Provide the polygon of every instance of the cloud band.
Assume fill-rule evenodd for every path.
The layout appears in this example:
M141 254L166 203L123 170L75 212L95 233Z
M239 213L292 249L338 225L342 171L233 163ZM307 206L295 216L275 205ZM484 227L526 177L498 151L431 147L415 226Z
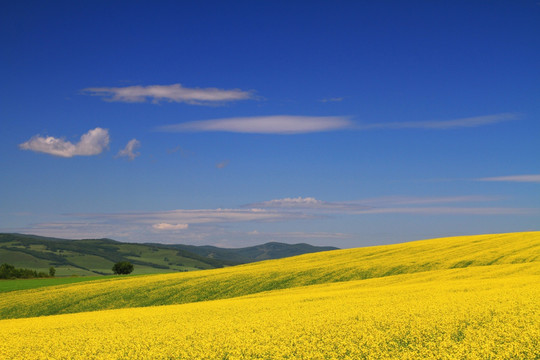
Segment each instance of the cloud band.
M83 93L95 96L99 96L108 101L119 102L145 102L150 99L153 103L158 103L162 101L175 102L181 102L198 105L207 105L213 103L227 102L250 99L254 97L251 91L243 91L239 89L232 89L228 90L215 88L188 88L184 87L180 84L173 84L171 85L160 85L117 87L103 87L87 88L82 90Z
M158 127L156 131L169 132L230 132L241 133L264 134L296 134L342 130L352 127L352 123L347 117L337 116L325 116L323 117L303 116L277 115L275 116L242 117L195 121L172 125Z

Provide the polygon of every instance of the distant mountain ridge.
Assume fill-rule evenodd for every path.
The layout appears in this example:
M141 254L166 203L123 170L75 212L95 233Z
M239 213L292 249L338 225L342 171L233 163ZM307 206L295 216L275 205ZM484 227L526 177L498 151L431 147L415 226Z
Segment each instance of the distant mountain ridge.
M276 259L303 254L338 249L334 247L319 247L306 244L289 244L273 242L256 246L241 248L222 248L211 246L197 246L176 244L172 245L153 243L125 243L110 239L93 239L75 240L11 233L0 233L0 263L8 263L17 267L48 271L49 266L54 266L57 270L57 276L74 275L102 275L111 274L113 263L121 261L129 261L135 265L135 274L187 271L217 268L270 259Z
M226 260L244 263L273 259L277 259L309 253L324 251L336 250L339 248L327 246L323 247L310 245L305 243L293 244L289 244L277 242L270 242L264 244L250 247L238 248L223 248L212 246L174 245L174 247L195 253L201 256L219 260Z

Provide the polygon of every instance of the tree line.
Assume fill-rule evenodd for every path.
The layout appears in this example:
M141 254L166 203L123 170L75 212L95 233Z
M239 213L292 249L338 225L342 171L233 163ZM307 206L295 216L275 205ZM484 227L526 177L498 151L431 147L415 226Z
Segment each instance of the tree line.
M48 274L44 272L38 272L34 270L23 268L15 268L15 266L5 263L0 266L0 279L15 279L20 278L24 279L35 278L54 277L56 272L55 268L51 266Z

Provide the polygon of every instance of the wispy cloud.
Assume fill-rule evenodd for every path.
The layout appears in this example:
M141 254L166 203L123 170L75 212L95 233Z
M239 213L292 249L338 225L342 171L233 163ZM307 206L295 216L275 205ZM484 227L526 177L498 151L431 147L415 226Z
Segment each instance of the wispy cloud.
M502 207L496 204L480 207L478 203L494 201L501 198L471 195L450 197L412 197L402 196L384 197L351 201L336 202L324 201L311 197L295 197L272 200L250 204L248 208L218 209L181 209L168 211L144 212L64 214L60 221L35 224L25 228L12 229L11 231L69 238L85 238L108 237L133 241L147 242L154 237L173 243L180 241L194 243L218 243L226 238L235 239L234 243L245 240L247 244L254 238L267 240L304 238L324 240L325 245L332 239L351 239L350 235L345 233L309 232L302 231L290 232L238 231L234 229L234 225L245 228L253 223L265 228L264 223L275 222L288 222L300 220L317 220L333 218L343 215L352 216L383 216L387 214L398 214L409 216L511 216L536 215L540 213L540 208L526 208Z
M253 209L181 209L168 211L154 212L112 213L103 213L71 214L70 216L87 219L88 220L122 222L145 224L151 224L164 223L171 224L175 223L180 224L199 224L222 223L231 223L255 221L263 222L282 221L289 219L301 219L312 218L315 216L306 214L289 212L285 213L263 209L252 208Z
M354 214L411 214L434 215L522 215L539 213L537 209L500 207L437 207L390 207L374 208L355 211Z
M229 160L225 160L221 162L216 164L216 168L221 169L222 169L228 166L230 162Z
M178 237L168 237L167 234L176 235L181 231L182 239L187 239L191 242L196 242L222 235L225 226L238 223L264 223L305 219L321 218L321 215L306 214L291 211L283 212L261 209L177 209L179 210L148 212L102 213L80 213L64 214L59 221L36 223L24 228L14 228L9 231L78 239L108 237L112 238L146 242L158 233L161 239L167 239L172 242L178 242Z
M169 149L166 150L167 154L170 154L179 153L181 157L186 158L187 158L192 156L196 154L180 146L176 146L176 147Z
M193 121L157 127L155 131L168 132L226 132L260 134L298 134L344 130L364 131L382 129L390 130L395 129L424 129L443 130L478 127L518 119L518 115L510 113L437 121L394 122L378 123L356 123L346 116L298 116L286 115L243 117L227 118Z
M351 128L353 124L348 117L338 116L324 116L322 117L310 116L275 115L277 116L243 117L195 121L178 124L162 126L157 128L158 131L169 132L229 132L242 133L265 134L297 134L341 130Z
M252 208L271 209L294 210L296 209L305 211L310 210L316 210L326 212L347 212L355 210L364 210L371 207L357 202L332 202L324 201L311 197L297 197L295 198L289 198L277 199L244 205L244 207Z
M383 129L430 129L441 130L476 127L518 119L519 115L512 113L501 113L503 114L498 114L474 117L462 118L450 120L434 121L395 122L364 124L360 124L356 127L360 130Z
M252 91L245 91L238 89L198 88L188 88L184 87L180 84L173 84L171 85L160 85L117 87L103 87L87 88L82 90L83 93L96 96L101 96L104 100L118 102L145 102L149 100L154 103L158 103L162 101L173 102L182 102L197 105L205 105L235 101L250 99L254 98Z
M372 214L416 214L437 215L441 214L470 215L512 215L537 213L537 209L495 207L482 207L474 206L466 207L460 206L456 207L450 206L416 206L420 205L436 205L453 203L470 204L481 202L500 200L498 197L481 196L474 195L470 196L438 197L413 197L399 196L383 197L353 201L341 202L331 202L323 201L310 197L304 198L300 197L279 199L249 204L245 206L286 211L295 210L313 214L347 214L351 215Z
M346 239L351 238L354 236L351 234L335 232L329 233L331 232L260 232L255 230L247 233L247 235L268 239L264 241L269 241L277 239L315 239L319 238L328 239Z
M173 224L163 223L160 223L152 225L152 228L156 230L184 230L188 228L190 226L187 224Z
M81 136L80 141L75 144L61 138L56 138L51 136L45 137L37 135L33 137L29 140L19 145L20 149L46 153L51 155L69 158L75 156L84 156L97 155L107 148L110 140L108 130L104 129L98 127Z
M336 97L332 98L327 98L319 100L319 101L324 103L329 102L340 102L344 100L344 98L342 97Z
M132 139L127 143L126 147L118 152L117 157L127 157L132 161L137 157L141 154L139 152L135 152L135 149L139 148L141 144L138 140L134 139Z
M466 195L462 196L425 197L411 196L387 196L365 199L357 201L357 203L364 204L369 204L372 206L395 206L427 204L437 204L460 203L467 203L486 202L500 200L501 198L497 196L471 195Z
M353 211L371 209L369 208L384 206L393 206L427 204L462 203L480 202L499 200L499 197L471 195L466 196L440 197L422 197L400 196L387 196L353 201L335 202L322 201L312 197L306 197L286 198L248 204L244 207L266 208L297 209L315 209Z
M277 199L255 203L249 204L245 206L249 207L270 208L307 208L320 207L327 203L312 197L300 197L292 198L288 197L290 198Z
M107 224L90 222L86 221L82 222L74 221L56 221L58 222L38 223L22 228L13 228L11 232L23 233L54 237L74 239L95 238L99 238L130 239L135 234L139 233L141 229L135 225L125 224Z
M529 175L515 175L509 176L491 177L475 179L478 181L499 182L525 182L540 183L540 174L531 174Z
M216 224L250 222L276 222L296 220L321 219L328 215L345 214L407 213L426 214L526 214L539 209L508 208L493 206L480 207L475 203L495 200L500 198L477 196L457 196L455 197L386 197L362 200L341 202L328 202L309 197L285 198L250 204L245 208L219 209L180 209L167 211L145 212L91 213L83 213L65 214L68 218L77 219L77 223L124 224L130 224L140 226L148 226L158 229L187 228L188 225L203 224ZM443 206L450 203L460 203L462 206ZM424 206L429 204L434 206Z

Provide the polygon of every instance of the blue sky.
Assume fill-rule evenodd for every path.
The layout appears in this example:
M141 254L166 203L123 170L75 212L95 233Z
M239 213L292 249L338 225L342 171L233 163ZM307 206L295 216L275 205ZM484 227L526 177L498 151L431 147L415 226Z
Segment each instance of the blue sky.
M442 236L540 230L540 205L540 6L537 1L257 1L214 2L210 1L116 1L60 2L17 1L5 4L0 15L1 64L0 111L0 231L72 238L107 237L123 241L204 244L232 247L247 246L272 241L353 247L391 243Z

